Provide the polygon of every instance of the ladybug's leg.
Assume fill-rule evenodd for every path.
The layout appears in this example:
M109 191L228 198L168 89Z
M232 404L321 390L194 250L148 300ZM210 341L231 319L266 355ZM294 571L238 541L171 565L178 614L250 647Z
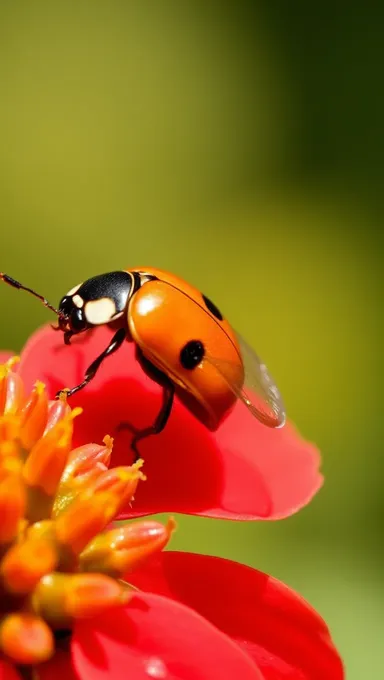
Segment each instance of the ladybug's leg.
M95 376L100 366L105 359L119 349L126 337L127 332L125 328L120 328L115 334L107 348L93 361L86 371L84 380L79 384L71 389L61 390L57 393L56 398L60 397L61 393L66 393L67 397L71 396L75 393L84 388Z
M167 379L167 383L163 383L163 404L153 424L136 433L131 443L131 447L134 452L136 461L140 456L137 447L139 441L149 436L159 434L165 427L168 421L172 409L175 389L174 384Z
M167 375L154 366L149 360L144 357L141 351L137 347L137 355L142 367L149 377L163 387L163 401L162 406L153 424L141 430L136 430L130 423L122 422L116 430L120 431L124 429L128 429L134 432L134 436L131 443L131 447L135 455L135 461L140 457L137 447L138 442L147 437L158 434L164 429L168 421L172 409L174 397L175 389L174 383L169 379Z

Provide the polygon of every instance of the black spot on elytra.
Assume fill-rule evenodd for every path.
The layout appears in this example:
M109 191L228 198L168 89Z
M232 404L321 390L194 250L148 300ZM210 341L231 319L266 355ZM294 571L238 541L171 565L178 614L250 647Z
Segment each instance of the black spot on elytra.
M204 347L201 341L196 340L192 340L185 345L182 349L180 353L180 361L182 365L185 369L191 370L200 364L204 356Z
M207 308L218 320L222 321L223 317L220 311L217 307L209 298L204 295L202 295L205 304Z

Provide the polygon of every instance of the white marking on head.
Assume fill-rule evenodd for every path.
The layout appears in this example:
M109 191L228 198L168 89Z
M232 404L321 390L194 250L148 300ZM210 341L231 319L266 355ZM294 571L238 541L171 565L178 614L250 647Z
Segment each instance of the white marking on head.
M111 298L105 297L97 300L87 302L84 309L86 320L93 325L102 325L111 321L116 313L116 307L114 302Z
M71 290L67 292L66 296L71 296L75 294L79 289L81 287L82 283L79 284L71 289Z
M81 296L77 294L75 294L72 298L72 300L76 307L80 309L84 306L84 301L82 297L81 299Z
M151 275L144 272L139 272L140 280L141 286L152 279Z

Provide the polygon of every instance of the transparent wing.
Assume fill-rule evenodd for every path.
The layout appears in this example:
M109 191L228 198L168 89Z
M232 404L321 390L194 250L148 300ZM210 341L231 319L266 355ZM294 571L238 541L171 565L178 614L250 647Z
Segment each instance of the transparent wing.
M282 427L285 423L286 417L283 402L279 391L265 364L261 360L254 351L243 339L240 335L236 333L237 338L241 351L244 368L244 383L241 389L229 382L226 377L228 371L224 369L227 362L211 357L207 357L208 361L215 366L227 383L233 392L245 405L249 410L259 421L268 426L274 428Z

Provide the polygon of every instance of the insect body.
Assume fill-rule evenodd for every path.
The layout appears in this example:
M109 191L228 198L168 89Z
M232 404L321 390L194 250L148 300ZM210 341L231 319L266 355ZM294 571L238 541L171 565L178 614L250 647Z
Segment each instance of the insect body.
M99 325L112 324L116 331L109 345L88 368L82 382L68 390L69 396L86 386L94 377L103 361L127 340L135 342L139 351L139 358L154 378L163 385L165 396L164 404L154 424L135 435L132 446L137 455L137 442L144 437L160 432L165 426L171 411L176 386L189 395L202 407L209 425L215 429L238 400L242 400L252 414L267 426L278 427L285 423L284 408L278 391L265 366L223 317L218 308L197 289L174 275L154 268L138 268L111 272L93 277L73 288L64 296L57 310L43 297L5 274L0 274L0 278L14 287L26 290L37 297L58 316L58 329L64 333L64 340L69 345L71 337Z

